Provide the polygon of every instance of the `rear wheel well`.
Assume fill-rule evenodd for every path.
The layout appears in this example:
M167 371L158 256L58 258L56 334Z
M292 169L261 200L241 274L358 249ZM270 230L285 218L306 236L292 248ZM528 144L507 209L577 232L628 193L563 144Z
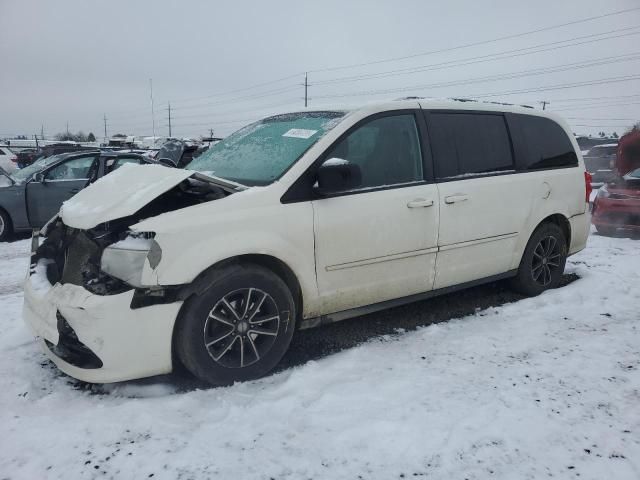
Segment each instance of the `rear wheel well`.
M540 222L536 227L537 230L542 224L548 223L552 223L557 225L561 228L566 240L566 244L567 250L568 252L570 247L571 241L571 228L569 220L565 216L561 214L554 214L547 217Z

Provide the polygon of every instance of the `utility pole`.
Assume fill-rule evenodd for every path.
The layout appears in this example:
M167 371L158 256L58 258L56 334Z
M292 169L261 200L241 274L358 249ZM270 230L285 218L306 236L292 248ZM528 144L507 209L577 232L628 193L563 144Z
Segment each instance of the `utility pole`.
M150 98L151 102L152 122L152 131L154 139L155 139L155 122L154 107L153 92L152 79L150 79Z
M543 105L542 106L543 111L546 109L546 105L551 103L548 101L542 101L538 102Z
M104 128L104 142L102 142L106 145L108 144L107 127L107 120L106 113L103 114Z
M168 102L168 123L169 133L169 137L172 137L172 133L171 116L171 109L170 102Z
M214 133L214 129L210 128L210 138L213 138Z
M69 135L69 125L67 120L66 125L66 132L68 138Z
M308 74L309 73L305 72L304 92L304 104L305 108L307 107L308 103Z
M41 140L45 141L44 140L44 127L42 123L41 126L41 133L40 131L41 135L39 136L41 136Z

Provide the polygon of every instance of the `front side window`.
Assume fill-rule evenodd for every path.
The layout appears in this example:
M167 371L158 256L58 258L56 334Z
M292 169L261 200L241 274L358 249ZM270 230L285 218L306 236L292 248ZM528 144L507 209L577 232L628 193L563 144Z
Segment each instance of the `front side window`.
M336 158L356 164L361 168L362 182L360 188L368 188L414 182L423 180L422 159L417 128L414 116L410 114L403 114L374 119L356 129L329 150L325 156L329 159Z
M510 140L506 124L503 115L464 113L442 113L430 112L429 132L434 156L436 177L442 179L513 170L514 166Z
M95 159L95 156L76 158L65 162L51 169L47 174L47 180L71 180L88 179L90 169Z
M60 159L60 155L56 155L49 157L42 157L35 161L30 165L14 172L10 175L18 182L21 182L27 180L32 177L32 175L55 163Z
M563 128L553 120L543 117L524 115L518 115L518 120L527 146L528 156L525 169L530 170L563 167L578 166L578 159L571 141Z
M326 111L316 111L278 115L264 119L241 129L213 146L189 164L188 169L198 171L247 185L266 185L272 183L288 170L303 154L327 132L336 126L344 115L344 112Z

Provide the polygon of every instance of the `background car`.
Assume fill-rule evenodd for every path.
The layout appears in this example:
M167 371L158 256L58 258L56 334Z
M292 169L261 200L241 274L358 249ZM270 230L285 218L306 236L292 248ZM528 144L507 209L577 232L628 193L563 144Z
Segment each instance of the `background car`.
M588 172L592 174L592 186L596 188L601 186L612 178L618 143L607 143L609 144L598 145L591 148L584 157L585 167Z
M13 233L41 227L58 212L63 202L97 179L127 163L144 164L152 162L140 155L131 153L104 152L94 151L62 154L36 160L32 165L11 173L0 168L0 241L4 241Z
M179 168L184 168L195 158L208 149L207 145L202 145L197 143L181 140L172 140L165 142L155 157L158 162L166 166L171 166Z
M14 171L18 168L17 161L18 159L16 155L8 146L4 145L0 145L0 167L4 170L10 173Z
M619 229L640 233L640 131L634 130L621 138L614 164L614 168L611 179L599 189L593 204L592 222L600 234L607 235L615 235Z

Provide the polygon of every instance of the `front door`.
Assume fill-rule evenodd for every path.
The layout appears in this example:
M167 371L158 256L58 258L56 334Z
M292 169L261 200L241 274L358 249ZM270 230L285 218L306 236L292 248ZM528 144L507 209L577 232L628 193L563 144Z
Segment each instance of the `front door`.
M326 159L337 158L358 164L362 173L362 186L355 190L313 201L316 266L317 279L322 311L326 314L427 291L432 289L438 232L438 205L437 186L425 182L421 148L415 114L404 112L379 116L359 124L333 146L325 156Z
M79 157L76 157L58 164L45 172L43 182L32 181L27 184L26 194L29 220L32 227L41 227L54 216L58 213L63 203L82 189L88 184L92 165L96 160L96 154Z

